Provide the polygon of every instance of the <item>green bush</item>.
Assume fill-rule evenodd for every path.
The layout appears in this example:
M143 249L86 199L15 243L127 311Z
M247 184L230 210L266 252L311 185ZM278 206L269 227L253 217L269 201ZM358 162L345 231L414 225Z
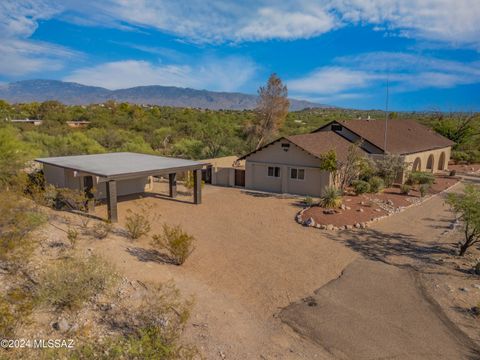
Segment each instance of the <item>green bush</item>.
M425 185L423 184L431 185L434 183L435 179L434 175L432 173L428 172L423 172L417 171L415 172L411 172L408 179L408 184L413 185Z
M312 206L313 202L313 198L311 196L307 196L302 200L304 201L302 201L304 205L308 207L308 206Z
M400 186L400 190L401 194L408 195L411 190L411 185L407 184L403 184Z
M419 189L421 197L423 198L424 197L427 195L429 188L430 190L430 185L425 183L425 184L420 185Z
M171 227L164 223L163 228L163 232L164 233L152 236L152 245L160 249L166 249L170 255L175 264L180 265L184 263L194 250L194 244L195 238L184 231L182 229L179 225Z
M51 207L58 210L73 210L86 211L87 199L84 192L77 190L66 188L57 188L52 185L48 185L45 189L43 200L43 204Z
M322 207L327 208L335 208L340 206L341 204L341 199L339 190L334 187L330 186L325 188L324 194L320 199L320 203L318 204Z
M455 163L468 163L466 164L480 163L480 151L478 150L465 150L463 151L452 151L452 156L451 154L452 161L453 159Z
M370 178L369 182L370 188L370 192L373 193L377 193L383 190L385 186L384 180L381 177L375 176L371 178Z
M354 190L356 195L358 195L370 192L370 185L368 182L361 180L355 180L352 182L352 186Z
M112 270L112 266L96 256L92 256L84 258L65 258L49 266L41 276L38 290L37 299L40 304L53 306L60 309L75 309L79 308L87 301L106 290L116 282L116 276Z
M134 212L128 208L127 213L130 214L126 216L125 222L125 226L129 237L134 240L146 235L150 232L151 228L151 221L148 215L148 209L142 209L138 212Z
M33 243L29 236L31 232L47 221L47 216L38 210L33 202L23 197L8 191L0 192L0 260L14 260L22 261L26 260L31 252Z

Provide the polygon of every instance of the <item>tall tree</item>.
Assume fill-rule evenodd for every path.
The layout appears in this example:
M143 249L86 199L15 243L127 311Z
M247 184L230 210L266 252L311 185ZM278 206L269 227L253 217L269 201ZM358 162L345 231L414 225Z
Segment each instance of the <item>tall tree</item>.
M257 106L255 110L255 117L253 123L249 125L248 134L257 150L271 139L278 131L284 123L288 113L289 107L288 92L287 87L283 84L281 80L274 72L269 78L266 86L260 87L258 91L259 98Z

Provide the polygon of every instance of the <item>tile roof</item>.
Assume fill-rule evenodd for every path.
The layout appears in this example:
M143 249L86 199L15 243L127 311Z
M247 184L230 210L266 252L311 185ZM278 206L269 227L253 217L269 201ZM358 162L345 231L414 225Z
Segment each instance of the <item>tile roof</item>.
M386 149L388 153L397 154L407 154L425 151L439 148L443 148L454 145L454 142L442 136L431 129L412 120L398 120L388 120L387 137L387 144ZM385 120L349 120L347 121L338 121L338 122L364 139L384 151L385 143L384 139L385 133Z

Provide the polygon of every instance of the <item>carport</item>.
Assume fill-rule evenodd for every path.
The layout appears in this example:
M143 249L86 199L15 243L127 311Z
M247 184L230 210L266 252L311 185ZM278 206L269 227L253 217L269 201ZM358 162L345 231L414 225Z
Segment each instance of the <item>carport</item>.
M147 178L151 176L168 176L169 182L169 196L175 198L177 194L177 173L189 171L193 172L194 185L193 194L193 204L201 204L201 170L205 163L182 159L126 152L112 153L41 158L35 160L43 164L46 182L59 187L66 187L84 190L88 195L96 184L105 183L105 191L108 213L108 219L113 222L118 222L117 207L117 183L129 180Z

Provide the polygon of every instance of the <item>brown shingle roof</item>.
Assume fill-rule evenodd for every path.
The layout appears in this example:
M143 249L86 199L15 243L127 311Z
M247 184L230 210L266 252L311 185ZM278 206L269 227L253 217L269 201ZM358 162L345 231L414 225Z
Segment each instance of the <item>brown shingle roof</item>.
M394 154L406 154L419 152L451 146L455 143L442 136L431 129L412 120L389 120L387 131L387 152ZM350 120L346 121L338 121L338 122L364 139L384 151L385 120Z
M332 131L323 131L314 133L289 136L285 138L312 155L319 157L331 150L335 150L338 160L343 161L347 159L348 149L353 144L341 136Z

